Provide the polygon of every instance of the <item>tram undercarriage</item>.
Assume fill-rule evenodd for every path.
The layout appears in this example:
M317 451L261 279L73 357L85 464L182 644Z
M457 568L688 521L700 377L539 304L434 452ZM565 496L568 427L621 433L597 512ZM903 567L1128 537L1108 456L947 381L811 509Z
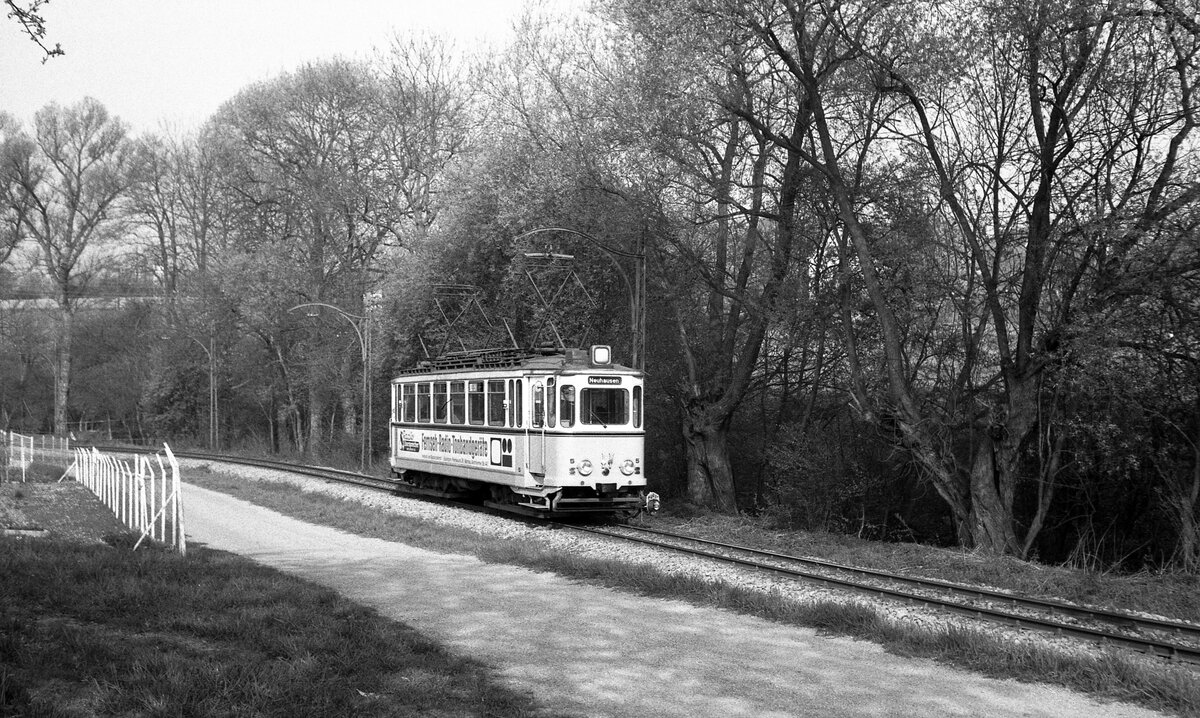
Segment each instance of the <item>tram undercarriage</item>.
M657 513L660 503L658 495L653 492L623 490L615 484L599 484L595 487L553 487L529 489L489 483L425 472L408 470L393 472L402 484L401 491L454 500L479 502L496 509L540 517L556 517L587 514L605 514L632 517L644 512Z

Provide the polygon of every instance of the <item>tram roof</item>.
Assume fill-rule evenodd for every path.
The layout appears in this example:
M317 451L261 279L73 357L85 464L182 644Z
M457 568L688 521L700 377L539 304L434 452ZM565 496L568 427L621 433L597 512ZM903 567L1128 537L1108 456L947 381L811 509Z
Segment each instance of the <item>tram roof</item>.
M574 369L582 371L594 371L613 370L620 372L633 372L631 368L616 364L598 366L590 364L590 352L586 349L569 349L564 350L488 349L449 353L437 358L420 362L416 366L398 371L398 377L410 377L415 375L461 373L509 369L547 371L553 372Z

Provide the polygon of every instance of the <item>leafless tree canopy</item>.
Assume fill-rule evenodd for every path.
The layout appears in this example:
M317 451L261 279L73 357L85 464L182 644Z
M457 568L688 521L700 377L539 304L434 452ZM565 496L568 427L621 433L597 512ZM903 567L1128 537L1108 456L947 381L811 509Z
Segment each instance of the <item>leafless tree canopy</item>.
M553 270L573 278L552 309L558 334L612 344L620 356L647 359L648 475L668 497L724 512L753 511L783 526L952 543L994 553L1087 563L1200 567L1200 156L1196 138L1200 40L1197 0L968 0L961 2L778 0L605 0L580 18L529 13L506 48L475 58L432 38L399 37L370 61L323 60L244 89L192 134L134 137L93 102L41 111L31 131L0 117L4 164L0 182L0 280L14 286L31 259L54 286L60 320L54 333L12 329L12 377L0 390L5 421L34 425L97 419L98 406L119 407L116 423L132 434L200 435L214 409L197 400L215 385L222 442L320 453L338 451L371 430L385 444L385 422L367 423L358 393L364 375L381 380L448 342L437 287L455 285L489 324L453 334L455 341L543 342L548 314L531 286L530 256L573 257ZM141 354L69 339L118 322L111 313L77 312L86 277L120 271L162 299L124 307L122 324ZM32 387L52 367L59 381L59 413ZM114 375L128 378L102 396L95 387ZM386 396L378 391L374 416L387 417ZM88 380L72 380L66 353ZM337 307L310 316L296 305Z

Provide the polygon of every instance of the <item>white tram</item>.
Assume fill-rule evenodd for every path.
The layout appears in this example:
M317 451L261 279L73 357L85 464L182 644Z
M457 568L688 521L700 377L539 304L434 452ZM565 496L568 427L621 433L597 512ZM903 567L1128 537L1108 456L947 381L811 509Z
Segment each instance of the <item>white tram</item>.
M492 350L451 354L404 372L392 382L392 414L390 426L390 462L394 475L425 492L447 495L483 494L491 503L539 514L655 511L658 507L658 495L645 493L642 373L612 363L609 346L594 346L588 351L573 349L552 353Z

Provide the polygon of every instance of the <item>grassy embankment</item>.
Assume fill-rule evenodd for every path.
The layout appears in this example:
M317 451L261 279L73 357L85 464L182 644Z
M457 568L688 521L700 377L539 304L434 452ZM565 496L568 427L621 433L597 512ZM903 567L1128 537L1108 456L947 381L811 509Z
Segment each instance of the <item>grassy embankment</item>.
M499 684L485 667L447 651L406 626L350 602L331 591L228 554L193 547L186 558L158 549L132 551L129 535L115 535L106 544L0 537L0 715L5 718L73 716L364 716L537 716L529 698Z
M1119 650L1063 651L1040 641L1012 642L991 631L966 627L941 630L894 619L867 601L802 603L730 585L715 585L700 578L671 575L655 569L552 551L530 542L482 537L473 532L406 519L317 493L296 491L290 484L250 481L220 473L190 470L188 480L311 522L332 526L361 535L403 542L433 550L471 554L491 562L523 565L650 596L671 597L750 614L788 624L814 627L825 632L876 641L897 654L927 657L988 675L1061 685L1107 699L1122 700L1183 715L1200 714L1200 672L1187 665L1176 665ZM708 517L655 519L658 524L685 524L691 533L734 538L739 542L862 565L873 565L954 580L964 580L1042 595L1081 599L1100 605L1145 607L1140 598L1146 598L1154 610L1183 618L1195 617L1194 596L1181 594L1196 581L1190 577L1110 577L925 547L874 543L832 536L816 536L766 531L749 520ZM1143 582L1169 587L1161 593L1183 596L1177 601L1151 600Z

